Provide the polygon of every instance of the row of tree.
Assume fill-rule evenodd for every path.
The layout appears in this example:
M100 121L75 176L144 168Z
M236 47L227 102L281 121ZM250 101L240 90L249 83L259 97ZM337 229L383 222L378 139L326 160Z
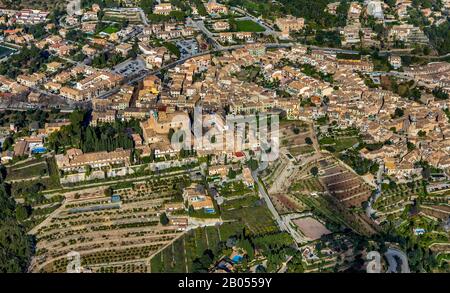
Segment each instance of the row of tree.
M8 60L8 62L4 62L0 63L0 75L4 75L10 78L15 79L19 75L23 73L31 74L36 72L40 70L43 65L51 60L49 52L45 50L38 49L34 44L29 47L25 46L21 49L19 53L12 55Z
M74 147L79 148L84 152L112 151L118 148L129 149L133 148L133 141L131 138L131 133L141 133L142 131L139 125L138 121L133 120L125 122L117 121L113 123L105 123L95 127L89 125L90 113L86 111L77 110L70 114L71 125L62 127L60 131L52 133L49 137L47 142L49 149L53 150L57 153L62 153L67 148Z
M3 181L3 175L0 179L0 272L3 273L24 272L27 268L32 254L32 241L31 237L27 235L25 229L19 222L18 218L22 218L23 210L17 208L15 202L10 195L9 189Z
M229 0L228 2L230 5L243 7L253 14L267 18L272 18L288 15L305 18L313 28L327 28L345 26L350 1L345 0L341 0L336 12L336 16L326 12L327 3L328 4L336 1L326 0L317 0L313 1L307 0L297 0L295 1L289 0L269 1L263 0Z

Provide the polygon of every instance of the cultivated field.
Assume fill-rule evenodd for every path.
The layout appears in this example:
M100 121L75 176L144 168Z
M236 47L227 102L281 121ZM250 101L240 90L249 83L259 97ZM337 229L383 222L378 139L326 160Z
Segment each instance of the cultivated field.
M219 226L212 226L199 228L189 231L168 246L161 252L152 257L151 262L151 272L175 272L180 273L189 272L193 272L193 261L201 257L206 249L211 249L214 254L217 254L219 242L226 241L228 237L234 234L241 229L240 225L237 223L226 223Z
M275 201L275 205L281 214L285 211L289 213L296 212L309 212L326 222L326 228L331 231L339 230L339 227L346 226L361 234L373 234L376 230L372 221L365 216L360 204L364 201L368 199L371 194L371 188L357 175L345 167L340 165L332 156L325 156L318 161L312 161L303 167L294 177L291 185L285 197L289 199L289 203L282 200ZM317 176L312 176L311 171L315 166L318 170ZM295 204L296 208L291 204Z
M130 184L131 187L124 186L113 188L112 193L121 198L107 196L101 187L98 191L89 190L86 194L82 190L67 196L65 203L49 217L32 231L37 240L36 255L32 265L32 271L57 272L65 271L68 262L67 253L74 251L80 253L82 268L96 272L146 272L150 270L149 261L151 256L173 241L182 233L177 226L161 225L159 215L164 209L164 203L168 202L181 201L181 192L179 184L189 179L182 175L166 178L158 178L139 183Z
M358 176L336 162L331 160L321 160L319 165L320 175L320 179L323 184L331 195L348 207L360 207L362 202L367 201L371 194L371 188Z

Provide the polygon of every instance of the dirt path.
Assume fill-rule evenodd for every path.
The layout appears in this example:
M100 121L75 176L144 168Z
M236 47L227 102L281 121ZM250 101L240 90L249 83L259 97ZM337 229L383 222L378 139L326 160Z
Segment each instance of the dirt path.
M42 162L37 162L32 164L23 166L24 167L15 168L15 170L21 170L26 168L33 167L39 165L45 164L46 166L46 162L44 161L40 161Z

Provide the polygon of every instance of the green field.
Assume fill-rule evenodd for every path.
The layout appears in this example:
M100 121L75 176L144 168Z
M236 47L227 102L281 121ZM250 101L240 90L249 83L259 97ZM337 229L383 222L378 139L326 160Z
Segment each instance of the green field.
M115 33L119 31L119 28L115 26L109 25L111 26L109 26L102 30L102 32L109 34Z
M45 160L41 158L42 159L34 159L30 161L24 162L25 163L20 162L15 165L11 167L7 168L7 175L6 180L22 180L29 179L35 177L48 176L49 174L47 164Z
M216 260L222 257L224 253L223 243L231 236L241 235L245 227L248 236L257 237L264 235L271 235L279 231L277 226L268 209L257 197L250 196L242 199L230 200L223 205L222 212L224 223L219 226L211 226L199 228L189 231L151 259L151 272L192 272L196 271L194 264L203 255L206 250L210 249Z
M246 194L253 193L253 189L252 189L248 187L241 181L236 181L238 182L229 182L224 184L219 190L220 195L225 197L229 197L242 196Z
M357 137L338 137L334 138L330 137L324 137L319 140L319 144L322 146L328 147L332 147L334 150L334 152L340 152L347 149L351 147L359 141Z
M219 245L218 245L221 240L222 230L223 229L228 231L230 228L228 224L224 224L218 228L214 226L199 228L189 231L151 259L151 272L179 272L177 273L193 272L193 261L201 257L204 251L209 248L215 255L218 253ZM241 229L231 228L231 235L233 235Z
M264 32L265 30L262 26L255 22L251 20L236 20L235 22L236 26L236 30L239 32Z
M256 235L271 233L278 231L278 228L272 216L262 200L260 200L256 197L246 197L227 201L221 206L222 215L222 219L226 221L229 220L231 221L236 220L246 226L251 234Z
M350 148L357 143L361 142L361 139L357 130L353 128L349 128L345 129L330 129L326 135L323 134L319 135L319 143L322 148L327 150L333 153L338 153L342 151L346 150Z

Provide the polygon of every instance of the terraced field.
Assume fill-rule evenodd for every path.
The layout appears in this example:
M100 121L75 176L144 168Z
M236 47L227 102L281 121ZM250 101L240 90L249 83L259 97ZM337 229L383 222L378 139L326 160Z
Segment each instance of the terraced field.
M80 191L74 196L68 196L62 206L52 213L50 217L32 230L37 239L36 256L33 261L32 271L51 272L62 272L66 270L68 259L68 253L74 251L79 253L83 269L95 272L146 272L150 270L150 257L166 246L171 244L174 240L182 234L180 227L173 225L162 226L159 215L164 211L164 203L182 200L179 184L188 180L187 176L180 175L163 179L153 179L143 182L135 183L130 187L114 188L112 194L120 196L119 200L108 195L102 190L85 192Z
M445 220L449 218L450 214L450 191L444 191L442 192L435 192L428 194L421 198L420 207L420 212L426 215L426 216L441 220Z
M421 209L420 207L421 212L428 216L443 220L448 219L450 216L450 206L442 204L443 205L421 205Z
M304 178L297 181L291 185L290 189L293 191L304 193L319 192L324 192L325 190L318 178L314 177L307 177L309 178Z
M20 162L12 166L8 167L8 174L5 181L11 184L11 194L16 198L25 198L32 194L36 194L42 191L57 189L61 187L59 177L59 173L54 158L40 159L34 159Z
M34 159L24 162L20 162L11 167L7 168L7 176L6 180L15 182L16 181L28 179L32 177L36 177L36 178L48 176L48 170L47 165L45 159L41 158L42 159Z
M320 165L320 180L331 195L346 206L349 207L360 207L362 202L367 201L371 194L371 188L359 177L349 170L341 166L336 162L333 161L323 160Z
M326 157L315 163L310 164L301 171L296 177L297 178L290 187L288 196L297 206L297 212L310 212L326 222L331 230L344 226L348 227L360 234L369 235L376 232L376 228L373 222L362 213L356 213L352 210L357 207L360 208L362 202L368 199L371 194L371 188L358 176L348 169L340 165L336 160L331 157ZM313 167L317 167L319 171L317 176L313 176L310 171Z
M372 208L377 209L376 216L382 219L387 216L394 217L402 213L404 209L407 205L411 205L415 199L419 197L419 195L424 193L424 188L419 180L408 184L398 184L394 186L390 187L386 185L383 185L382 194L374 204Z
M213 226L198 228L194 230L191 230L168 246L161 252L152 257L151 262L151 272L178 272L180 273L193 272L193 264L194 260L200 257L207 248L211 249L215 255L217 252L219 243L223 238L221 237L223 232L222 230L233 229L233 227L225 223L223 229L222 226ZM228 236L223 239L227 240Z

